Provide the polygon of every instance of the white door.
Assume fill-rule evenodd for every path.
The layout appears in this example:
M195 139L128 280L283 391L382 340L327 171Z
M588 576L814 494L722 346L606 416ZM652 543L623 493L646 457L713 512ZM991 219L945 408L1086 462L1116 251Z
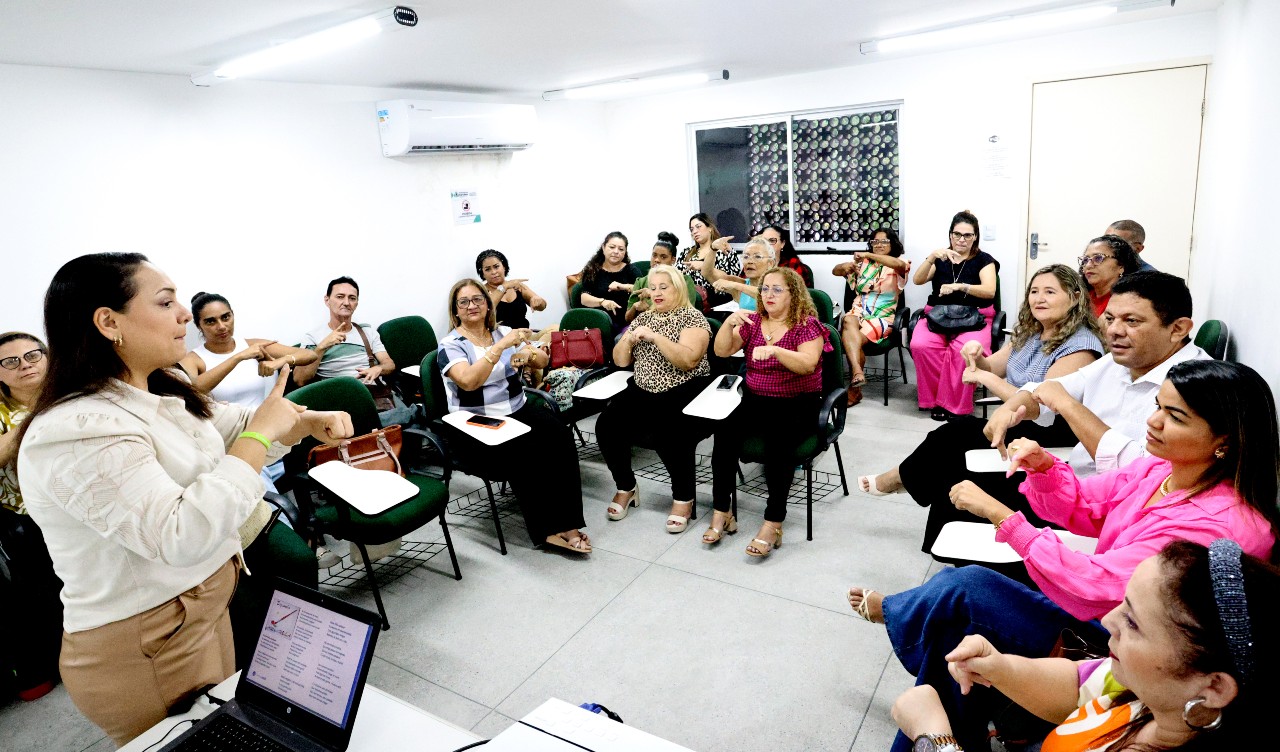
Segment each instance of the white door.
M1147 235L1142 258L1158 269L1186 278L1189 268L1206 76L1206 65L1183 67L1034 84L1033 99L1027 254L1022 280L1044 264L1061 263L1074 267L1088 240L1101 234L1112 221L1134 219L1144 227Z

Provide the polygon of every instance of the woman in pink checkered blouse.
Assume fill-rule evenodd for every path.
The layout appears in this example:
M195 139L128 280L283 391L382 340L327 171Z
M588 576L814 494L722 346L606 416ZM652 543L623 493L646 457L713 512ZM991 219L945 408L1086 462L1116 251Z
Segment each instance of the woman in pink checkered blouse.
M736 311L721 327L713 344L717 355L724 358L745 348L746 376L742 404L716 428L713 455L713 498L715 513L703 541L709 545L719 541L723 532L736 532L736 521L729 510L743 444L763 445L768 497L762 528L746 549L748 556L763 557L780 545L789 492L796 463L793 449L813 432L821 405L822 353L833 349L826 330L818 321L815 308L802 278L790 268L775 268L761 279L759 312Z

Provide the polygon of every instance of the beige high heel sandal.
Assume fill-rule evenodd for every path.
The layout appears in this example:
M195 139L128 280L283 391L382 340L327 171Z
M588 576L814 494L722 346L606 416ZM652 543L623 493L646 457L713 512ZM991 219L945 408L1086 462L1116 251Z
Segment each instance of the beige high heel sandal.
M693 511L693 500L687 501L681 501L675 500L673 504L688 504L690 507L690 514L683 516L672 514L669 515L666 522L666 529L668 533L675 534L683 533L686 530Z
M764 540L758 537L753 539L746 549L746 553L750 556L760 558L768 557L774 549L780 548L782 540L782 529L779 527L767 526L773 529L775 536L772 542Z
M625 492L629 495L623 503L616 501L611 501L608 507L607 514L609 520L617 521L625 518L628 514L631 507L638 507L638 485L629 492Z
M737 523L731 512L714 511L713 516L712 523L702 537L703 542L707 544L714 544L719 542L722 537L722 533L735 534L737 531ZM723 528L718 528L714 525L718 516L723 519Z

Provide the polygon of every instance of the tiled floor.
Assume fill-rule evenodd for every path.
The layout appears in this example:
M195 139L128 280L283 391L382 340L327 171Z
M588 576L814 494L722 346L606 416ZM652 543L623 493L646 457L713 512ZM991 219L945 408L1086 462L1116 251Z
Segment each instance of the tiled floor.
M661 485L641 480L641 506L622 522L607 522L604 509L614 488L599 458L582 463L587 519L595 550L586 560L533 550L517 516L504 521L510 555L499 555L490 517L449 517L464 579L446 577L447 557L439 557L384 589L392 628L381 636L370 683L485 737L497 733L549 697L605 704L634 725L696 750L887 750L895 729L888 713L892 700L913 681L896 662L882 627L864 623L851 613L844 596L849 584L868 584L890 593L921 583L936 567L918 548L926 512L904 495L874 498L857 491L856 476L888 468L938 425L914 407L914 387L896 383L887 409L878 402L879 385L853 410L841 444L852 494L831 494L814 506L815 540L804 540L804 506L791 507L784 546L766 560L751 559L742 551L759 526L764 500L740 495L741 530L712 549L699 541L709 515L709 487L699 487L700 519L682 536L667 535L663 527L670 499ZM106 750L112 745L75 711L62 686L43 700L0 708L0 729L6 750ZM334 591L371 607L367 592ZM464 476L454 480L454 496L476 485ZM836 473L835 457L828 451L818 469ZM657 460L650 452L641 452L636 466ZM439 534L435 526L422 530L424 538Z

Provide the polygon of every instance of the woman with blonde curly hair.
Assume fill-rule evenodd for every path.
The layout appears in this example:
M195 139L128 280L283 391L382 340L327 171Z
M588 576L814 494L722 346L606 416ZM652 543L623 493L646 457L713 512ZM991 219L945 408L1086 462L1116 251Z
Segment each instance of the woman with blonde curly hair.
M1086 366L1105 353L1101 329L1093 314L1086 283L1074 269L1058 263L1039 269L1029 281L1011 341L993 355L983 358L981 343L969 342L960 350L968 366L961 376L965 384L980 384L1005 401L1014 395L1023 384L1063 376ZM948 494L954 484L967 478L975 481L991 492L1006 491L1017 484L998 473L969 474L965 467L964 451L990 447L990 442L983 434L984 421L972 415L952 420L929 434L916 450L897 467L877 476L864 476L858 480L863 491L875 495L906 489L918 503L931 509L922 549L929 552L938 533L947 522L972 518L950 505ZM1077 439L1062 418L1046 429L1025 421L1020 434L1047 446L1072 446Z
M729 511L743 442L762 441L767 462L763 466L769 492L763 525L746 550L748 556L763 557L779 546L795 464L794 448L813 432L821 405L822 353L832 349L827 330L820 323L802 277L790 268L775 268L763 275L759 291L761 308L759 312L735 311L718 331L714 345L716 354L723 358L745 349L746 377L742 403L716 429L713 456L713 498L715 513L702 541L712 545L720 540L723 532L736 532L736 521Z
M672 265L657 265L650 268L647 280L649 308L637 316L613 348L613 361L619 368L634 364L634 375L624 391L612 398L595 423L599 446L618 489L608 507L608 519L617 521L626 517L631 506L637 506L638 485L631 467L633 447L637 442L654 444L671 480L672 508L665 527L669 533L683 533L692 510L696 484L696 446L702 433L692 422L701 420L682 414L685 407L711 380L707 353L711 329L705 317L690 304L685 276Z

